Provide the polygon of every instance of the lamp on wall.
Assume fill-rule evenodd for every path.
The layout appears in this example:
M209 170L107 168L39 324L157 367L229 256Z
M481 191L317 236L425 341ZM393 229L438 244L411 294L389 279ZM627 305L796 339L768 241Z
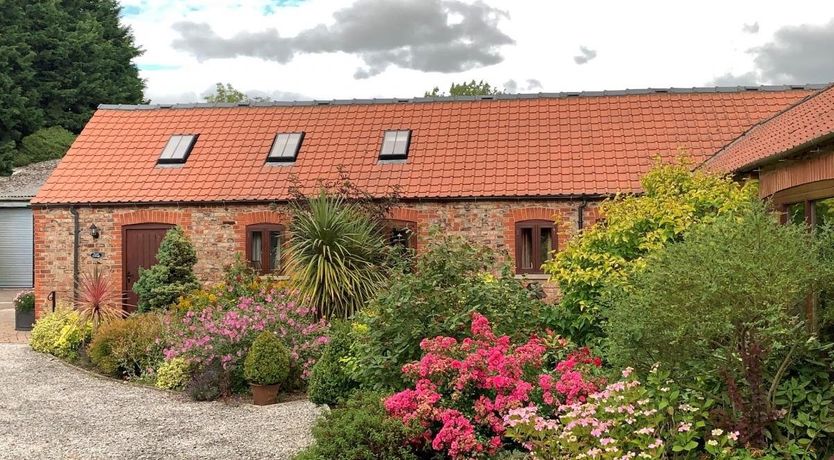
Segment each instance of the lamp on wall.
M92 224L89 228L89 232L91 237L94 239L98 239L100 235L100 231L98 227L94 224Z

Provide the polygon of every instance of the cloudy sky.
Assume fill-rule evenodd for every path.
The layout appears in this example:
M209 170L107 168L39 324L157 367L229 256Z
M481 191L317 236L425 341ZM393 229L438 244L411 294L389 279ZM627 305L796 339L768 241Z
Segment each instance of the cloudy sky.
M146 94L154 103L199 101L217 81L228 82L245 92L284 100L421 96L435 85L447 90L449 83L481 78L510 92L550 92L632 88L834 82L834 1L734 0L683 2L658 1L466 0L121 0L123 21L132 27L137 42L146 52L136 61L147 84Z

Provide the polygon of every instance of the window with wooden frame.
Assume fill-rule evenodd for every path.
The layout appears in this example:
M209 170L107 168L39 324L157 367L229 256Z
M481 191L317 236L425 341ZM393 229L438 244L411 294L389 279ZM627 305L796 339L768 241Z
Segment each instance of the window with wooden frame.
M410 221L390 219L386 221L383 229L385 242L392 246L401 246L405 249L416 249L416 239L417 223Z
M281 274L282 247L284 236L284 230L283 226L276 224L254 224L246 227L246 258L251 267L259 274Z
M517 222L515 226L516 246L515 252L516 274L543 274L542 266L550 257L551 252L556 249L556 230L553 222L545 220L529 220Z
M825 227L834 223L834 197L821 197L823 198L810 199L781 205L782 223L805 224L812 231ZM819 312L829 309L828 303L834 298L829 290L825 290L808 296L805 301L805 310L806 322L810 331L817 332L819 327Z
M820 228L834 223L834 198L828 197L802 201L782 205L782 220L784 224L788 222L796 224L804 223L811 228Z

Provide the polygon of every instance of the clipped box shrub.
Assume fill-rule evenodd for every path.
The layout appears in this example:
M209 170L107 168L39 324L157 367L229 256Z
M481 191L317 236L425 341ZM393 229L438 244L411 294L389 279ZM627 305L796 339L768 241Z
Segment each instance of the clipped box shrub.
M158 314L139 314L123 320L114 320L100 326L93 338L88 350L89 357L93 364L103 373L114 376L134 378L149 374L163 361L163 345L159 342L163 332L163 320Z
M290 363L290 357L288 351L281 341L274 333L266 331L258 335L253 343L244 363L244 376L248 382L258 385L272 385L285 383L289 375Z
M351 334L351 324L346 321L334 321L329 329L330 340L318 362L313 366L308 385L308 397L313 403L333 405L346 398L360 385L350 376L343 360L349 359L352 339Z
M34 351L50 354L63 359L73 360L77 358L79 350L91 339L92 327L91 323L82 319L77 311L67 308L62 308L47 314L36 322L30 337L30 345Z

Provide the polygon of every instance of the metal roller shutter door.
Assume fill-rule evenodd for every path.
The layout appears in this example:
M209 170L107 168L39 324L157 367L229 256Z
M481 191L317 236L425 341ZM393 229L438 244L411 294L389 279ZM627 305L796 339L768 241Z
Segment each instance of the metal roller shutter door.
M32 210L28 208L0 208L0 288L13 287L31 287L33 283L33 217Z

